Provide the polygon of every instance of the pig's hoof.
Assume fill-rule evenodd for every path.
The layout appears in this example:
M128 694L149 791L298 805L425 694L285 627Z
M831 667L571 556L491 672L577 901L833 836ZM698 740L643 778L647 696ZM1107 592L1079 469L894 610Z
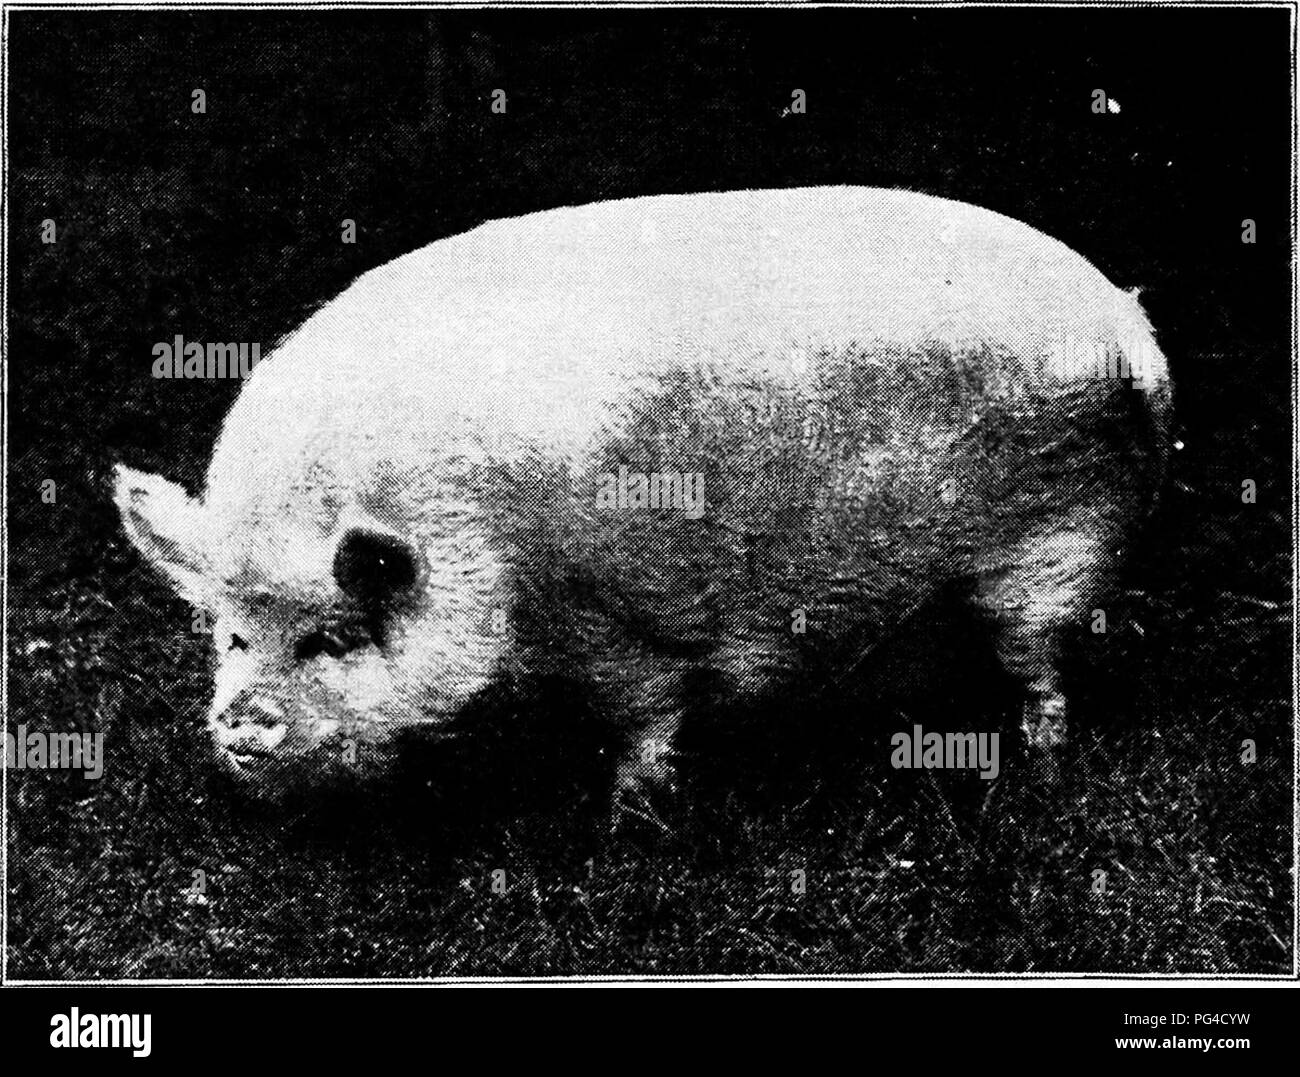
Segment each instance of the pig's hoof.
M672 829L654 800L643 791L638 789L621 788L616 791L614 800L610 828L612 832L621 832L638 829L648 829L659 834L670 834Z
M1061 754L1066 738L1066 707L1064 699L1058 695L1032 698L1025 706L1022 725L1026 740L1029 771L1033 779L1043 785L1057 785L1061 777Z
M1066 741L1066 703L1060 696L1034 698L1025 704L1022 725L1028 747L1032 751L1039 749L1048 750L1059 748Z
M642 755L621 765L617 774L613 805L612 830L619 830L631 827L648 827L660 833L672 832L668 819L679 792L675 770L662 753L649 763Z

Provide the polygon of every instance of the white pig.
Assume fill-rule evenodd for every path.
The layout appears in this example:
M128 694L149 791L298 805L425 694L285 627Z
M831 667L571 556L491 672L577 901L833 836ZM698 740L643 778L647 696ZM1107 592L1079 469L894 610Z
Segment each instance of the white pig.
M1029 226L971 205L903 191L840 187L635 198L494 221L371 270L315 314L254 370L226 419L200 497L161 477L119 466L114 495L130 539L187 600L213 614L219 661L208 719L220 759L259 789L353 765L383 770L400 733L451 728L488 687L560 670L587 689L626 747L615 777L624 795L670 777L672 738L708 682L729 706L842 678L945 584L964 583L973 604L992 612L997 654L1025 690L1024 726L1033 745L1057 745L1066 727L1058 670L1062 635L1086 621L1161 479L1169 398L1167 368L1134 295L1116 288L1083 257ZM641 503L647 487L664 493L657 507Z

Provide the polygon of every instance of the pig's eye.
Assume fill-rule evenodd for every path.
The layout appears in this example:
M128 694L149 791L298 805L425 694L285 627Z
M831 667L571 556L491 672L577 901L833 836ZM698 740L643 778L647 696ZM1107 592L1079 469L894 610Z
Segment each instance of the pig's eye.
M230 637L229 650L247 651L249 646L247 641L239 635L232 633Z
M383 605L410 592L419 580L419 567L416 552L409 544L397 538L376 532L356 529L347 532L341 540L333 560L333 574L342 591L365 606Z

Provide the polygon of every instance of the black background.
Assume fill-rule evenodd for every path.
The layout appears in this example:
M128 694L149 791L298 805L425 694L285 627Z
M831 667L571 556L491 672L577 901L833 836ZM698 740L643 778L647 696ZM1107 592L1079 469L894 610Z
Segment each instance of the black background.
M75 484L109 457L160 463L193 484L234 386L209 383L159 384L146 377L151 342L181 332L193 339L274 340L366 268L483 220L561 205L642 194L833 183L898 186L973 202L1025 221L1078 249L1122 287L1140 286L1194 425L1227 421L1222 389L1248 381L1274 405L1288 397L1286 367L1255 369L1261 351L1286 343L1289 318L1289 120L1287 12L1275 10L784 11L377 13L14 13L11 17L11 444L15 475L53 474ZM43 217L58 221L63 239L51 248L36 242ZM807 116L781 116L794 86L808 93ZM1119 101L1119 115L1090 112L1095 87ZM510 94L506 116L489 113L489 92L499 86ZM358 221L360 242L340 244L340 220ZM1258 222L1258 245L1240 243L1244 217ZM207 115L190 113L191 89L207 91ZM1280 425L1267 444L1287 456Z

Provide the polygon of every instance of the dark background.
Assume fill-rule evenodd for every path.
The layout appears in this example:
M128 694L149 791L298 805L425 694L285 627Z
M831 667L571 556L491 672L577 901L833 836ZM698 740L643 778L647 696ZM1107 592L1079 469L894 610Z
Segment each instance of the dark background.
M470 972L1107 970L1273 972L1291 969L1291 354L1290 34L1286 10L1026 10L9 13L8 628L10 725L107 730L111 766L99 784L58 775L10 774L9 970L16 976L421 975ZM206 686L206 643L187 632L190 612L144 570L122 536L107 496L107 467L120 459L196 487L235 384L151 379L152 342L172 338L273 342L364 270L481 221L559 205L642 194L830 183L902 187L970 201L1027 222L1078 250L1123 288L1138 286L1173 371L1182 443L1148 548L1133 560L1127 609L1101 654L1083 655L1077 695L1091 710L1068 782L1048 803L911 777L880 765L836 784L792 763L794 795L715 796L680 842L651 850L619 839L599 848L580 885L540 868L509 824L458 842L413 840L375 806L366 842L274 817L248 818L209 782L198 713ZM932 669L956 673L919 707L962 709L986 667L968 640L936 641ZM417 828L440 833L469 809L462 803L421 814ZM505 864L531 884L493 897L483 879ZM792 865L817 881L797 899L783 882ZM782 116L794 87L807 91L808 115ZM1120 102L1119 114L1092 114L1094 88ZM210 901L186 896L194 869L209 881ZM1109 872L1108 898L1088 889L1095 868ZM357 220L358 244L339 243L341 219ZM1259 763L1238 762L1244 737L1258 741ZM57 245L38 242L44 217L58 222ZM506 116L488 109L495 87L509 93ZM190 112L191 89L207 91L207 115ZM1259 483L1258 504L1240 502L1245 478ZM1258 243L1241 243L1242 219L1257 221ZM57 504L40 502L45 478L57 482Z

